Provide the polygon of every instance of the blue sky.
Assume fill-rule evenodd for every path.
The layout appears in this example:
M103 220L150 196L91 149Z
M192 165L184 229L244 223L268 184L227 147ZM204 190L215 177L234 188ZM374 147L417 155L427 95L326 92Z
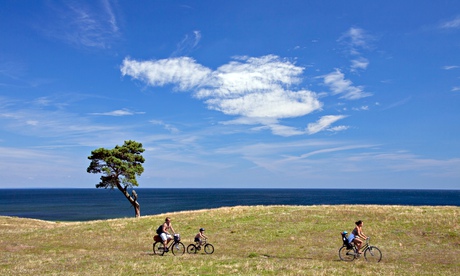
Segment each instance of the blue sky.
M21 1L5 0L0 5L0 188L63 187L93 188L101 176L86 173L90 152L98 147L112 148L128 140L135 140L144 144L145 171L139 179L140 187L191 188L199 187L284 188L365 188L460 189L460 1L238 1Z

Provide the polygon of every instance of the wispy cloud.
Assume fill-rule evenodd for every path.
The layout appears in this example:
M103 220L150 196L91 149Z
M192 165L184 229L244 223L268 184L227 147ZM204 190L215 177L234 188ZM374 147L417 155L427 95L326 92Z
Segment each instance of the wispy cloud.
M460 16L457 16L456 18L452 20L446 21L440 24L440 28L445 29L456 29L460 28Z
M128 109L119 109L121 110L116 110L108 112L96 113L88 113L91 115L108 116L128 116L140 114L145 114L145 112L135 112L131 111Z
M310 134L314 134L327 129L331 130L333 130L328 127L333 123L346 117L345 115L328 115L321 117L317 122L308 124L307 129L308 133ZM341 127L343 128L338 128L335 130L345 130L346 128Z
M356 70L361 69L363 70L367 68L369 64L369 60L365 58L361 57L360 58L352 60L351 61L351 71L358 71Z
M405 104L410 101L412 97L410 96L408 97L407 97L403 99L393 103L382 109L385 110L386 110L394 108L398 106L404 105Z
M373 36L369 35L364 29L353 27L349 29L339 37L338 42L345 46L346 51L347 55L351 55L353 58L349 61L351 62L350 69L351 72L357 72L360 70L366 70L370 63L368 59L362 56L362 51L371 49L371 42L375 40Z
M460 68L460 66L454 65L451 65L447 66L443 66L442 69L447 70L457 69Z
M119 37L120 33L116 17L111 4L108 0L102 0L88 4L80 2L73 2L67 1L62 4L55 2L49 2L50 15L47 19L48 25L41 26L40 30L46 33L48 36L56 38L77 47L106 49L110 48L113 41Z
M92 117L82 116L82 115L69 112L62 108L54 108L54 106L60 106L60 104L39 98L39 102L45 106L37 106L37 101L27 102L9 99L6 99L6 104L2 104L3 101L0 98L0 121L3 130L8 133L41 139L46 138L49 142L56 146L63 143L76 145L89 144L93 144L97 141L115 141L116 144L134 127L131 125L121 125L117 124L113 125L103 124L99 124L92 121ZM132 133L127 136L132 136Z
M169 124L162 122L164 121L158 120L150 120L150 123L154 124L152 125L157 125L161 126L165 129L174 134L176 134L180 132L179 129Z
M303 154L299 156L291 156L281 161L283 162L292 161L298 159L303 159L308 158L312 156L328 153L346 151L359 149L368 148L371 146L369 145L349 145L345 146L327 147L320 149L314 150L310 152Z
M364 91L362 86L354 86L351 80L345 78L344 74L337 68L335 71L321 77L324 79L324 84L328 86L334 94L340 94L342 98L350 100L354 100L362 98L371 96L372 94Z
M201 32L196 30L189 34L186 34L183 40L177 45L177 49L173 52L172 57L187 55L193 51L198 45L201 39Z
M349 29L338 39L338 42L340 42L347 46L349 50L349 53L354 55L358 55L360 54L359 49L366 49L370 47L370 44L369 44L372 39L372 37L366 33L363 29L359 28L353 27Z
M367 111L369 110L369 106L365 105L367 106L356 107L352 108L352 110L357 111Z

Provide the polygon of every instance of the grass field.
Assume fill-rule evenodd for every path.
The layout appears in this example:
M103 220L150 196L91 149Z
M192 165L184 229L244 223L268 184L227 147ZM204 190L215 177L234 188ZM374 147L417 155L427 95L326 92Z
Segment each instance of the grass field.
M360 206L243 206L163 214L155 216L83 222L52 222L12 217L0 217L0 275L460 275L460 234L459 207ZM180 233L185 246L193 242L193 237L201 226L206 228L206 232L215 248L214 254L208 255L201 253L194 255L173 256L170 252L163 256L153 255L152 247L154 231L170 215L175 229ZM338 250L341 246L340 231L352 231L355 220L364 220L364 233L371 236L371 243L379 247L384 255L382 261L376 264L368 263L363 258L350 262L339 261Z

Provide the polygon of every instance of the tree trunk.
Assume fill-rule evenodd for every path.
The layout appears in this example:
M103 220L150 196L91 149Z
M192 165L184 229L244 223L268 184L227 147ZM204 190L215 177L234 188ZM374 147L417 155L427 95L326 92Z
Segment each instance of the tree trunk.
M133 205L135 210L135 216L136 218L140 217L140 205L136 200L135 205Z
M134 208L135 210L135 216L136 218L140 217L140 205L137 201L137 199L135 199L132 197L130 195L127 191L127 187L123 188L119 183L117 183L117 187L124 195L129 201Z

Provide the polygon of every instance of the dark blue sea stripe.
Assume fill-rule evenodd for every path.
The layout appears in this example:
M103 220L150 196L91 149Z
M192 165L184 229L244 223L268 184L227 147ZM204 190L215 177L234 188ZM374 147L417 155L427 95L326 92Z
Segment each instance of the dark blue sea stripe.
M368 190L324 189L149 189L136 189L141 205L141 215L151 215L177 211L195 210L228 206L248 205L316 205L325 204L329 205L346 204L410 205L415 206L429 205L434 206L448 205L453 206L460 206L460 190ZM118 190L95 189L0 189L0 215L40 219L54 221L83 221L114 218L131 217L135 214L130 204Z

